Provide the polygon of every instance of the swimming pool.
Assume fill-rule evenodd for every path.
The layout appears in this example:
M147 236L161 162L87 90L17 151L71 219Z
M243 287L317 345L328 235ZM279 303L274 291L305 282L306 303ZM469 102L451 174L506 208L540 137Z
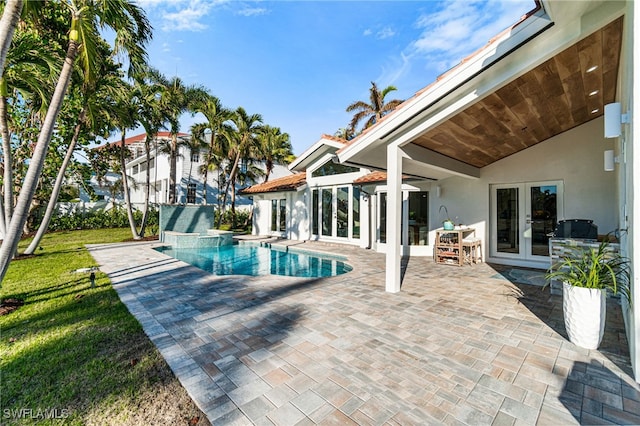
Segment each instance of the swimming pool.
M252 276L275 275L280 275L300 277L325 277L339 275L351 271L352 267L339 259L299 252L278 250L273 248L243 244L206 248L174 248L167 246L156 248L156 250L216 275L248 275Z

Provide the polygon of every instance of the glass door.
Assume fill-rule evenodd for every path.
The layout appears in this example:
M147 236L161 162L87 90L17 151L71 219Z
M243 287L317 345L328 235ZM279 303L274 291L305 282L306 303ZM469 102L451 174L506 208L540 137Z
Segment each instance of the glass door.
M499 257L530 261L548 261L548 248L549 234L553 231L558 220L563 214L562 196L563 188L561 180L560 181L536 182L517 184L493 185L491 191L492 200L491 205L492 223L491 245L490 252L492 257Z
M319 189L314 189L312 192L313 207L312 208L312 233L318 237L324 237L342 239L360 239L360 190L349 186L340 186L338 187L326 187Z
M402 200L401 229L401 243L403 247L403 255L413 255L424 256L432 254L432 249L428 246L429 242L429 191L403 190ZM381 252L386 251L387 233L387 192L377 191L376 214L376 233L375 237L376 249Z

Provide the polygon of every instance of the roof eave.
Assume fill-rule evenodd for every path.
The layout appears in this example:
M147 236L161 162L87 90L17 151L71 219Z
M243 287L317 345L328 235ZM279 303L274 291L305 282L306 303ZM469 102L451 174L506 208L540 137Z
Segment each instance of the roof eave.
M493 39L488 45L454 68L440 77L433 83L404 103L365 133L337 152L340 162L347 162L370 146L379 143L383 143L385 139L399 129L406 123L472 79L533 38L553 25L543 8L536 8L532 14L512 28Z

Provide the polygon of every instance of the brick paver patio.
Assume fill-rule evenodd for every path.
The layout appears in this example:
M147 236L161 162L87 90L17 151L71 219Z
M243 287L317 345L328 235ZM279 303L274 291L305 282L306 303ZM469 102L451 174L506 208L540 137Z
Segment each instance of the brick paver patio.
M93 256L109 276L123 301L137 318L193 399L214 424L294 425L299 424L465 424L469 425L558 424L640 424L640 390L632 378L620 309L615 299L609 300L606 336L599 350L591 351L576 347L567 341L562 318L561 297L535 286L512 283L487 264L461 267L434 264L430 258L411 258L407 264L401 293L384 293L384 255L350 246L304 243L311 249L347 255L355 270L342 276L320 279L304 279L288 277L217 277L152 250L152 243L89 246Z

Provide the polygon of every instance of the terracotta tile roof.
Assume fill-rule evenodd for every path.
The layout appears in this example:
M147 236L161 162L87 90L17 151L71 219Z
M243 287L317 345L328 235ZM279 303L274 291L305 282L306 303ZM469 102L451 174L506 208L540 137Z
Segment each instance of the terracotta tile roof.
M135 144L139 143L143 143L146 137L146 133L142 133L137 135L131 136L125 139L125 144L126 146ZM171 133L168 131L160 131L154 136L160 139L166 139L170 138ZM121 143L120 139L119 139L102 146L117 144ZM177 133L178 137L182 137L189 136L189 133Z
M341 143L346 145L348 142L347 140L334 136L326 134L322 134L321 137L321 139L327 139Z
M382 171L375 171L357 179L352 183L357 184L362 184L378 182L383 182L387 180L387 173ZM404 180L409 178L409 176L403 175L402 178Z
M239 192L243 194L252 194L273 192L286 191L293 191L306 183L306 173L303 172L270 180L265 183L260 183L244 189Z

